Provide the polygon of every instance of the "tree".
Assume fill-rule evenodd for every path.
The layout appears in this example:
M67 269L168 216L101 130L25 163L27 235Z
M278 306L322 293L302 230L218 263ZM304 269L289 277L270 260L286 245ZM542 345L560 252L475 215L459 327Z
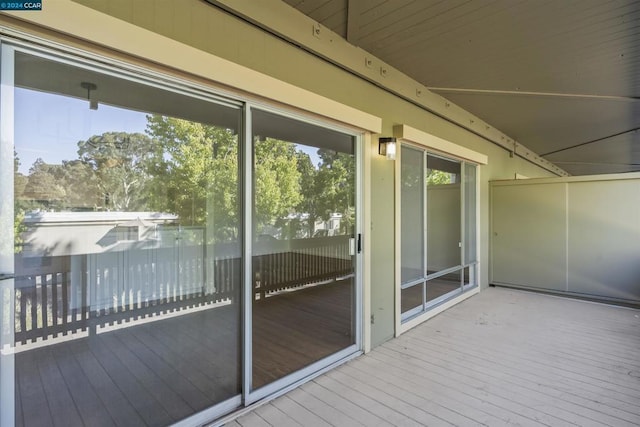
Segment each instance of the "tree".
M39 157L33 164L29 171L28 178L23 193L23 198L31 201L33 206L45 208L58 208L61 206L66 194L64 188L56 177L56 165L47 164Z
M182 224L205 225L210 220L216 241L237 240L240 223L239 207L238 150L237 135L230 129L159 115L149 115L146 132L163 151L158 150L148 166L148 173L153 176L150 204L154 209L173 213L178 215Z
M28 181L28 177L23 174L19 171L20 161L18 157L17 153L14 149L14 199L17 203L23 196L26 185Z
M427 175L426 179L427 185L441 185L454 183L453 177L455 175L447 172L435 169L427 169Z
M112 132L107 132L101 135L92 136L87 141L78 141L78 155L80 160L92 169L96 177L96 183L101 193L102 205L105 209L124 211L139 210L143 208L145 200L144 186L147 180L147 165L150 159L155 155L158 148L148 136L140 133Z
M239 174L238 139L233 130L186 120L158 115L148 115L147 134L162 151L156 151L154 157L148 163L147 173L153 177L150 204L155 210L164 210L178 215L182 224L204 225L210 222L216 241L236 240L240 227ZM302 199L296 153L294 144L270 138L255 141L254 191L255 195L255 223L257 232L261 234L267 226L283 227L287 225L288 215L293 212Z
M298 159L294 144L271 138L266 138L261 141L256 139L254 143L254 218L257 234L264 232L267 226L281 227L286 224L288 215L295 212L295 208L302 200L300 181L300 173L298 169Z
M355 221L355 155L321 148L318 152L322 160L317 174L315 187L319 214L325 221L329 219L332 213L341 213L340 231L344 234L351 234Z
M24 241L22 235L26 228L23 222L25 213L25 209L23 200L23 195L28 179L28 178L21 173L19 171L20 162L17 153L14 149L14 250L16 254L22 251Z
M319 197L322 193L322 189L316 188L319 184L318 177L318 170L314 166L309 155L301 151L296 152L297 160L297 167L300 175L299 182L302 194L302 198L297 207L298 212L306 213L308 216L306 223L308 236L313 236L315 229L315 222L322 215L319 211Z
M57 168L55 176L64 188L65 194L63 208L67 210L93 210L104 205L104 200L98 178L91 165L80 160L71 160L69 161L63 161L61 167Z

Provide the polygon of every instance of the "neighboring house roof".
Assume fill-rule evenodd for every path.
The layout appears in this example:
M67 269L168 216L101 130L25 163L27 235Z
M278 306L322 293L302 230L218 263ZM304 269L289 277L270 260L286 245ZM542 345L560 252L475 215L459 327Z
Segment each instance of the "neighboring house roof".
M25 215L24 224L55 223L85 223L89 222L104 223L114 223L125 226L143 226L147 227L154 224L177 221L179 217L173 214L157 212L29 212Z

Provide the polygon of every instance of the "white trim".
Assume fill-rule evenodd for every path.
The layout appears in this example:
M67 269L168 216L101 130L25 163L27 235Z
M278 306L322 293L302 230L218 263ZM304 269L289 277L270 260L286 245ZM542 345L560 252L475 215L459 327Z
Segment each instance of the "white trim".
M371 257L371 202L371 183L372 141L371 134L366 133L361 137L362 151L362 172L363 180L361 200L362 212L362 222L361 229L363 246L362 247L362 276L360 280L362 296L362 315L361 319L362 343L362 348L365 353L370 352L372 339L371 334Z
M14 95L14 48L3 43L0 47L0 77L2 86L0 96L0 121L2 125L0 129L0 178L2 185L0 185L0 231L0 273L7 276L14 276L14 228L13 224L14 212Z
M405 322L400 327L400 331L398 335L404 333L418 325L450 308L455 305L480 292L480 287L475 285L474 289L464 292L460 295L428 311L423 314Z
M395 294L394 317L395 321L394 336L398 337L400 333L402 321L402 312L401 299L402 291L401 287L402 281L400 260L401 260L402 237L401 220L401 185L402 181L401 179L402 143L397 143L396 148L396 158L394 164L394 198L395 208L394 213L395 217L394 226L394 244L395 248L394 253L394 282Z
M452 156L478 164L487 164L488 160L487 156L483 154L461 146L431 134L411 127L403 124L394 126L393 133L395 137L417 144L445 155Z
M93 42L99 45L178 70L219 83L226 86L332 119L374 133L381 133L382 122L380 118L240 65L113 17L69 0L56 0L37 13L9 12L5 13L24 21Z
M355 343L358 350L363 350L363 315L364 311L363 303L364 299L363 292L363 255L362 251L363 227L363 165L364 160L363 155L364 147L363 149L364 139L361 134L353 137L354 149L355 180L354 184L355 198L355 221L353 233L354 237L354 255L355 265L353 265L355 276L352 286L354 287L355 299L352 306L353 332L355 336ZM358 251L358 245L360 245L360 251Z
M243 321L240 328L242 336L242 358L239 362L242 370L242 385L243 403L247 400L252 388L252 376L253 370L252 332L253 302L254 298L253 289L252 247L253 237L253 174L252 111L251 106L248 102L244 107L243 116L243 134L239 140L239 150L241 162L242 198L243 202L240 208L241 212L241 229L243 234L242 273L241 296L242 304L241 308Z
M0 131L0 181L0 229L2 237L0 244L0 273L8 278L0 280L0 349L14 346L15 320L15 305L12 303L4 305L5 299L15 302L14 261L14 229L13 225L14 215L14 185L13 165L14 153L14 51L12 47L0 44L0 76L1 80L0 101L0 112L2 125ZM15 356L12 352L8 354L0 353L0 427L9 427L15 425ZM3 333L6 326L9 333ZM5 306L9 312L5 314ZM9 324L5 325L5 317Z
M457 303L480 291L480 229L479 225L480 217L480 165L488 163L487 156L432 135L405 125L396 125L394 129L394 137L401 139L397 147L396 162L401 165L402 157L402 147L403 141L419 146L423 151L423 169L426 168L426 157L435 151L449 159L461 161L461 220L460 224L462 242L466 244L464 236L466 209L464 188L465 162L475 165L475 204L476 261L467 265L464 264L464 245L460 248L461 264L438 272L431 275L425 273L424 280L416 279L412 287L422 282L425 287L427 281L455 271L461 271L461 294L441 303L439 299L430 303L424 300L421 308L424 313L403 322L403 315L401 307L401 297L403 285L401 279L401 175L401 168L396 164L395 177L395 242L396 246L394 268L395 276L394 280L395 296L395 337L452 306ZM475 268L475 278L474 289L467 291L464 282L464 271L465 267ZM424 189L424 223L423 227L425 250L426 251L427 231L426 219L427 209L426 185ZM446 300L450 296L442 296L441 300ZM424 258L429 258L426 252Z
M534 184L555 184L562 183L585 182L602 181L625 180L635 180L640 179L640 172L630 172L626 173L578 176L564 177L540 178L530 178L525 180L521 179L513 180L498 180L490 181L491 186L529 185Z

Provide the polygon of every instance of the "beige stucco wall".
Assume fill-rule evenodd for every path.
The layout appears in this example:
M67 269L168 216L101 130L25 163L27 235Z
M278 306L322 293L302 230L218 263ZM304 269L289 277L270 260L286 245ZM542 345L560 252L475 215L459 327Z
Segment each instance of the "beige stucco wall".
M483 287L488 285L489 245L489 180L509 179L519 174L531 177L552 176L549 172L516 156L510 157L508 152L484 139L426 111L289 43L228 14L200 0L74 0L79 4L92 8L89 15L97 18L105 14L273 77L381 118L383 135L392 135L394 125L404 124L435 135L488 156L488 165L480 167L480 280ZM371 173L371 193L366 195L371 207L370 222L363 227L365 231L370 230L371 256L370 268L371 312L374 322L371 328L373 346L394 336L394 210L394 163L377 156L377 141L374 137L370 143L372 156L363 160L369 162ZM109 28L93 27L84 15L83 36L91 41L102 41L110 39ZM12 14L38 24L38 15L34 12ZM167 47L179 65L181 56L180 49L174 45ZM118 49L126 55L130 48L130 43L118 42ZM135 28L127 27L130 32L127 36L132 43L137 42ZM216 82L216 69L209 69L206 78ZM52 1L45 4L45 8L56 8L58 3ZM163 48L156 43L148 48L154 50ZM185 66L192 65L188 63L190 56L185 57Z

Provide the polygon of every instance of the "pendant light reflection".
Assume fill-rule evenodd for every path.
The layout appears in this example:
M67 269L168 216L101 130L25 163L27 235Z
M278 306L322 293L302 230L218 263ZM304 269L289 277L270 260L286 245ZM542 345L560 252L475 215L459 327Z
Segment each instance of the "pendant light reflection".
M97 90L97 85L93 83L89 82L81 82L81 87L87 90L87 99L89 102L89 108L92 110L97 110L98 108L98 101L95 99L91 97L91 91L93 90Z

